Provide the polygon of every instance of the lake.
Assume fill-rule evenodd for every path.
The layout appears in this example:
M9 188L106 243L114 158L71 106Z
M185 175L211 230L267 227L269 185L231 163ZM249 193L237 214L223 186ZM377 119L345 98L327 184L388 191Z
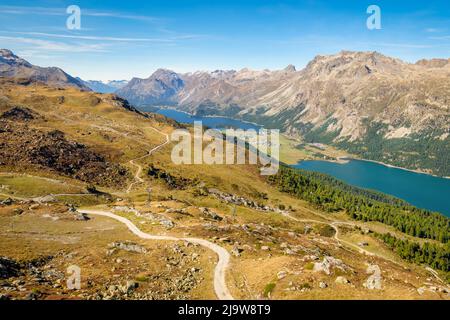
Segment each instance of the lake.
M450 179L446 179L395 168L372 162L359 160L349 160L346 164L324 161L317 161L303 161L292 167L328 174L351 185L363 188L375 190L397 197L404 200L417 207L440 212L450 217ZM202 121L204 126L220 129L228 127L246 129L254 129L258 130L261 126L251 123L225 117L200 117L172 109L161 109L156 112L182 123L186 123L191 124L195 121Z
M226 117L195 116L187 113L172 109L161 109L155 112L162 115L181 123L193 124L194 121L202 121L202 125L210 128L221 129L227 128L244 129L253 129L257 130L263 127L249 122L243 121Z
M417 173L372 162L360 160L350 160L344 164L326 161L312 161L303 161L292 167L328 174L351 185L368 189L376 190L396 197L404 200L417 207L440 212L450 217L450 179L435 177L430 175Z

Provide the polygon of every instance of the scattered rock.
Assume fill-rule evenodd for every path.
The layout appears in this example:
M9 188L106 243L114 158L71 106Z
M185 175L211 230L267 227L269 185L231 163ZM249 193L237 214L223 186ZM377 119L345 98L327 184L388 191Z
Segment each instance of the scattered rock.
M199 209L201 212L203 214L209 218L218 221L222 221L223 219L223 218L213 211L208 208L200 207Z
M239 257L240 256L242 251L244 250L242 249L240 249L237 244L234 244L233 248L232 248L231 252L235 257Z
M28 121L32 120L36 117L36 113L30 109L25 107L20 107L16 106L0 115L1 120L2 119L6 119L16 121Z
M15 261L6 257L0 257L0 279L5 279L18 276L20 273L20 265Z
M341 260L330 256L325 256L322 262L318 262L314 263L313 271L318 272L323 271L325 274L330 275L332 271L332 268L337 268L343 271L345 271L349 269Z
M29 210L34 210L39 208L40 204L36 203L34 204L32 204L29 208Z
M226 193L214 188L211 188L206 191L210 194L222 201L231 204L245 206L259 211L272 212L283 213L287 213L287 212L278 208L274 208L267 206L262 205L246 198L231 194Z
M127 293L134 291L137 287L138 289L139 284L135 281L130 280L126 282L125 291L125 292L129 292Z
M351 282L348 279L342 276L338 276L335 281L336 283L341 284L348 284Z
M87 221L91 219L84 213L78 212L73 212L74 218L77 221Z
M46 196L34 198L32 199L33 201L41 204L44 203L49 203L54 202L57 200L52 195L48 195Z
M124 250L129 252L142 253L147 253L147 249L144 247L135 243L127 242L129 243L121 242L114 242L108 245L108 247L112 249L117 249Z
M365 287L370 290L374 290L374 289L378 290L382 289L381 280L381 271L378 265L369 265L367 269L368 274L372 273L372 274L366 281L363 285Z
M286 277L287 276L287 272L285 271L279 271L277 274L277 278L280 280Z
M11 205L16 201L12 200L14 199L8 198L4 200L1 202L0 202L2 205L6 205L7 206Z
M16 215L21 215L24 211L24 210L20 208L17 208L13 210L13 213Z
M0 294L0 301L8 300L11 298L6 294Z
M319 288L324 289L328 287L327 283L323 282L320 282L319 284Z

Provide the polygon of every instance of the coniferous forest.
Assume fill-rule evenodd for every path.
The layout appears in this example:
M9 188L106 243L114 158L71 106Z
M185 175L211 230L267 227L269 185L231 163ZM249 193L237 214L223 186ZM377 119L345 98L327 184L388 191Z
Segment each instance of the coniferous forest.
M399 199L374 191L357 188L346 184L330 176L319 173L289 168L282 165L277 175L268 177L269 182L276 184L281 191L289 193L309 202L327 212L335 212L344 211L353 219L363 221L377 221L393 227L399 231L415 237L436 240L443 244L426 243L422 245L411 241L399 239L389 234L377 236L403 258L413 262L427 264L434 268L449 272L450 241L450 219L441 214L417 208Z

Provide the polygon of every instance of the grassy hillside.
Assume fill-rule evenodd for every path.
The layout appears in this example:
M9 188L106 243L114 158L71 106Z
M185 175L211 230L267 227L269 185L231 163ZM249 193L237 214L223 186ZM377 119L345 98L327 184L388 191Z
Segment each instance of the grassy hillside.
M372 229L381 234L389 233L412 238L388 225L371 221L351 221L342 208L329 212L309 199L303 199L282 190L261 175L256 165L175 165L171 159L172 143L164 144L166 136L179 126L175 123L155 115L139 113L112 95L104 95L70 89L61 90L37 84L26 86L3 82L0 88L0 116L18 107L30 109L34 119L19 120L20 125L41 132L61 131L67 141L81 144L110 163L126 168L128 174L124 183L92 186L95 181L84 181L63 171L35 165L31 162L0 164L0 232L5 241L0 242L0 256L5 256L17 263L24 273L5 279L12 287L15 280L20 280L24 287L8 293L13 298L24 298L30 293L39 298L124 299L215 299L212 279L217 258L212 251L185 241L140 240L125 229L123 225L108 218L91 215L85 217L73 212L74 208L87 208L112 212L133 222L139 229L152 235L171 236L180 238L191 237L207 240L227 250L231 255L226 281L232 295L237 298L254 299L269 297L276 299L398 299L447 298L444 291L442 283L436 279L427 280L431 275L424 267L402 260L381 240L361 230ZM65 290L62 279L58 288L52 275L65 274L69 264L76 264L83 268L83 285L80 291ZM342 185L342 191L386 205L402 206L398 200ZM383 291L366 288L368 264L378 265L382 271ZM148 253L131 252L113 246L116 241L142 245ZM36 282L32 272L25 267L31 264L41 271L52 270L48 281ZM326 260L334 261L328 273L319 268ZM128 291L121 290L130 280L139 284ZM350 282L343 283L335 282L340 275ZM148 156L148 151L161 145L159 149ZM434 240L421 238L423 242L438 243ZM328 177L318 183L326 187ZM363 248L358 242L368 242Z

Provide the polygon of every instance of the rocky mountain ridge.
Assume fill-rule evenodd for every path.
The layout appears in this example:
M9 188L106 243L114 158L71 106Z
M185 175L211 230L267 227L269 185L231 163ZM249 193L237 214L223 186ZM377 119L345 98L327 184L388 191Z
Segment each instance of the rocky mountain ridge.
M422 169L445 175L450 175L449 165L435 164L436 159L449 154L450 88L450 64L448 59L421 60L413 64L375 52L361 52L343 51L335 55L317 56L303 69L298 71L292 65L277 71L262 70L256 71L247 69L179 74L169 70L160 69L147 79L135 79L116 93L137 106L172 105L181 110L200 115L222 115L245 119L279 129L291 135L303 136L309 142L321 142L336 145L365 157L415 169ZM437 147L432 150L425 146L430 139ZM419 159L418 154L428 159ZM371 145L377 145L373 152Z
M20 81L31 82L41 82L51 86L62 87L73 87L90 92L90 89L79 79L73 77L65 72L61 69L56 67L50 67L46 68L33 65L27 61L15 55L12 51L5 49L0 49L0 78L9 78L16 79Z

